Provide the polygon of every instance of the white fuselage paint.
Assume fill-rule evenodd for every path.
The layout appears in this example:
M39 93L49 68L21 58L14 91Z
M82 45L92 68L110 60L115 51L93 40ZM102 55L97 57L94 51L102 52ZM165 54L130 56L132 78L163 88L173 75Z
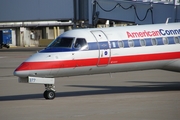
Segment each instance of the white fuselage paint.
M139 70L158 69L163 69L180 72L180 43L169 44L157 45L146 46L132 47L128 47L112 48L117 45L111 41L125 41L141 39L145 39L171 37L179 37L180 41L180 23L176 23L172 24L168 24L148 25L132 26L126 27L106 28L88 29L78 30L74 30L66 32L59 37L64 37L85 38L88 43L108 42L110 48L106 49L102 49L79 51L57 52L43 52L37 53L26 60L28 69L23 69L19 68L13 73L17 76L22 77L32 76L43 77L60 77L82 75L97 74L104 73L119 72ZM58 62L55 64L61 66L58 68L52 64L52 68L48 67L47 69L35 69L31 68L30 64L36 62L47 62L46 65L52 62ZM80 60L90 62L90 59L96 59L97 64L88 64L86 67L86 63L82 64L77 62ZM107 63L102 65L97 65L101 62L101 58L109 58ZM98 38L98 32L96 35L96 31L100 31L103 33L100 37L104 34L108 38ZM179 34L170 34L170 30L179 30ZM157 30L161 31L161 35L159 36L156 34L152 35L154 31L159 31ZM158 55L162 58L143 58L150 56L154 57L158 57ZM67 63L73 64L75 66L70 66L63 61L68 61ZM166 55L172 55L172 57L166 57ZM127 32L132 35L127 36ZM121 58L124 59L121 64ZM107 51L107 55L103 54ZM127 58L134 59L132 61ZM31 65L36 65L35 63ZM131 36L134 35L134 38ZM118 58L118 60L115 59Z

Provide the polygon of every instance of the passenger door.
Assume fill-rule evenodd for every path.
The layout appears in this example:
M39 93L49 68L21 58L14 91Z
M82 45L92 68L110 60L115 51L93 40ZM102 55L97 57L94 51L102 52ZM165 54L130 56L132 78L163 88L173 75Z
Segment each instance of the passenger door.
M103 31L99 30L95 31L91 31L92 35L93 34L96 39L98 47L99 51L98 49L99 54L97 66L107 66L109 64L111 57L111 51L110 42L109 42L107 37Z

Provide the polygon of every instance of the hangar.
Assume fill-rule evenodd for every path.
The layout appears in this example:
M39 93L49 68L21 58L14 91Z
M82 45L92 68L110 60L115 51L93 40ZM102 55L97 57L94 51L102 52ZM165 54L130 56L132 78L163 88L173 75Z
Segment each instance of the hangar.
M10 45L11 47L18 46L28 47L35 46L45 46L59 35L65 31L72 29L82 28L97 27L106 27L127 25L144 24L148 24L165 23L167 19L169 23L170 22L180 22L180 0L72 0L42 0L30 1L18 0L10 2L6 0L0 0L0 30L8 29L12 30L12 42Z

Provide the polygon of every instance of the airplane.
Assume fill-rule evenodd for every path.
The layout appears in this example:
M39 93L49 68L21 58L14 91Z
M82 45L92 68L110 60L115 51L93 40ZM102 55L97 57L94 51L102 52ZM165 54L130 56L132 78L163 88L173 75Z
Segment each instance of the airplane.
M30 57L26 60L18 67L14 70L14 75L19 77L18 80L20 83L45 84L45 90L43 95L45 99L50 100L54 99L56 97L55 88L55 78L60 77L97 74L108 73L121 72L134 71L154 69L160 69L172 71L180 72L180 23L168 23L166 24L160 24L140 25L103 28L96 28L76 29L65 32L59 36L53 41L45 48L39 51Z

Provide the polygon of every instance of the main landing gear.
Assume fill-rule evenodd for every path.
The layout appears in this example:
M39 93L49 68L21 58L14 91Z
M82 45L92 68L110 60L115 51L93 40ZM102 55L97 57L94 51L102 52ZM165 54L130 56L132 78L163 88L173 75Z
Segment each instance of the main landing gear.
M51 100L55 98L56 97L55 92L55 88L54 90L55 86L52 84L45 84L45 89L47 90L45 90L43 95L45 99Z

